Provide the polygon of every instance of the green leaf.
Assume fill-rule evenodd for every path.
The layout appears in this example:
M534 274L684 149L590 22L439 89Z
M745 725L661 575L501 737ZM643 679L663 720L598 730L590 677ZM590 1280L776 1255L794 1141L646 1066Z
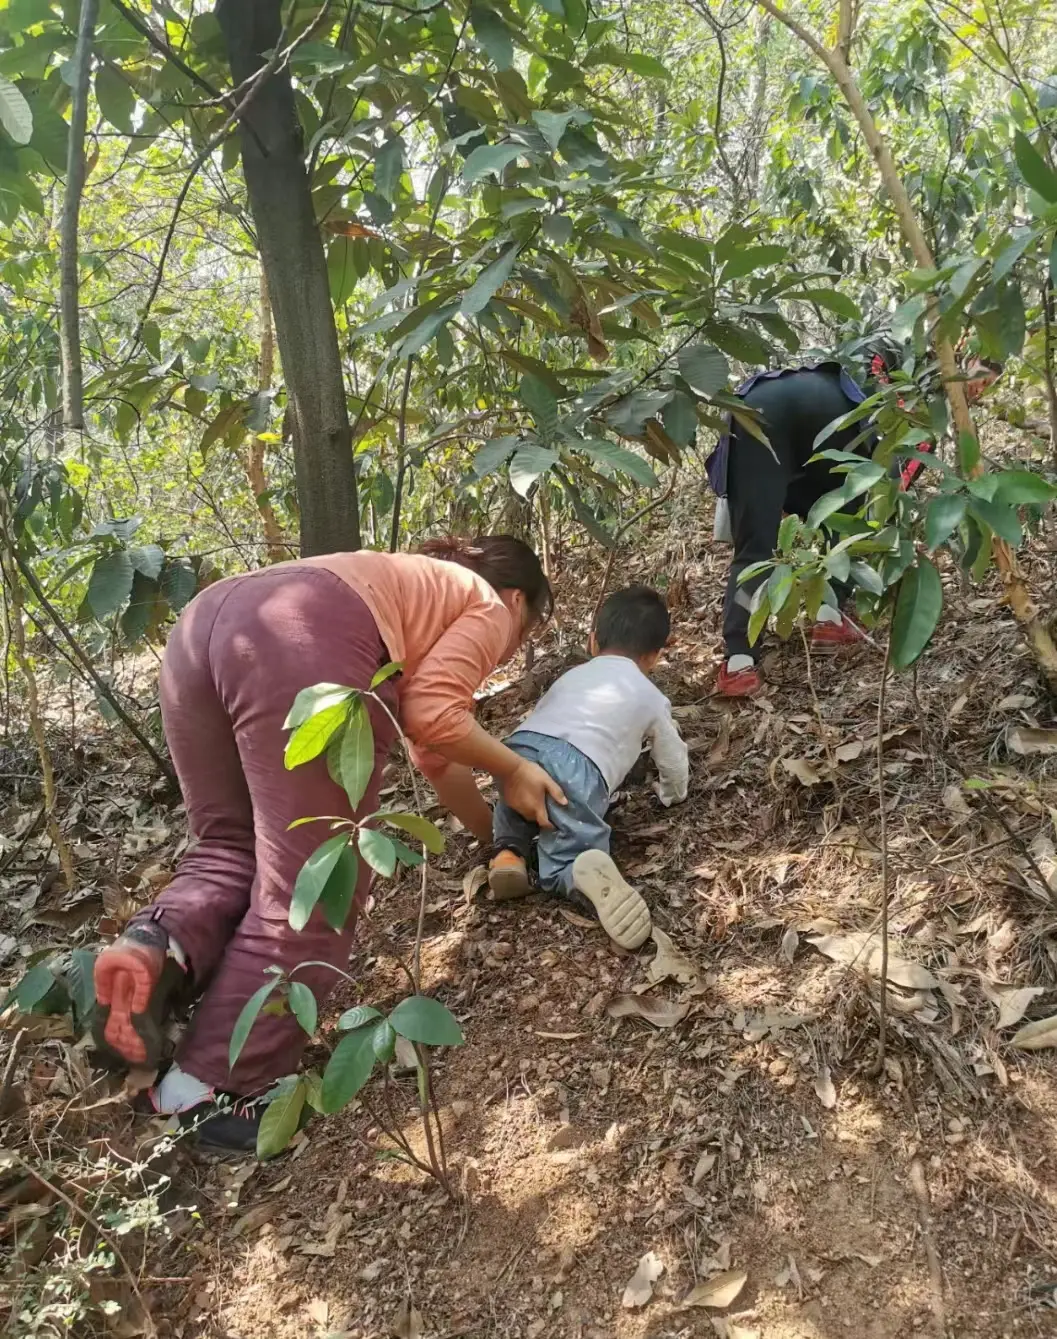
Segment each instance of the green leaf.
M637 482L649 487L656 487L659 482L655 473L646 461L635 453L605 438L572 439L568 443L572 448L621 472Z
M518 390L518 398L521 403L531 414L539 435L548 444L554 437L557 430L558 416L558 401L551 389L538 377L531 374L527 374L521 378Z
M929 550L933 551L950 536L963 520L968 506L968 501L964 494L940 494L930 502L926 513L925 532L926 543Z
M514 64L513 39L510 29L494 10L483 4L476 3L471 5L469 16L477 42L499 71L509 70Z
M276 1156L286 1148L298 1128L306 1098L306 1088L303 1080L300 1076L288 1092L282 1092L268 1104L261 1117L257 1138L256 1151L258 1159L264 1160Z
M573 233L573 221L567 214L550 214L543 219L543 232L548 241L557 246L564 246L571 240Z
M131 593L135 570L127 551L117 551L105 555L96 561L90 577L86 598L87 605L98 620L103 621L124 605Z
M457 313L459 304L449 303L432 312L414 329L406 336L399 348L399 357L405 360L420 352Z
M729 364L724 354L717 349L705 344L695 344L680 350L677 360L681 374L692 387L703 395L709 396L727 388L730 374Z
M16 1004L20 1011L24 1013L32 1012L47 996L56 983L56 977L49 965L45 962L38 962L27 972L5 998L1 1007L5 1009L12 1003Z
M475 315L483 310L494 295L510 277L517 259L521 247L520 243L513 243L500 256L481 271L471 288L464 295L459 310L465 315Z
M362 1027L367 1023L382 1017L381 1012L372 1006L360 1005L345 1011L340 1017L337 1024L338 1028L343 1031L351 1031Z
M891 657L893 665L904 669L914 663L926 648L939 621L943 600L942 583L938 571L929 559L920 556L918 562L904 573L899 589L891 630Z
M788 300L796 300L810 303L828 310L847 320L858 321L863 318L859 307L851 297L835 289L812 289L808 290L786 292L783 297Z
M330 1114L339 1110L354 1098L370 1078L377 1057L374 1048L374 1028L362 1026L343 1037L333 1052L324 1071L322 1087L322 1105L325 1113Z
M493 473L510 457L520 440L517 436L511 435L487 440L475 454L471 468L473 473L478 479L482 479Z
M603 64L625 69L642 77L666 80L671 77L667 68L656 58L641 52L627 52L608 43L594 49L583 62L588 68Z
M316 1030L318 1019L318 1008L316 999L311 989L303 982L294 980L289 983L288 1001L291 1012L307 1035L313 1037Z
M384 1019L376 1025L373 1034L373 1048L378 1061L383 1064L388 1064L394 1058L397 1034L388 1020Z
M1005 470L996 475L994 501L1014 506L1023 505L1045 505L1057 498L1057 488L1038 474L1025 470Z
M197 588L197 577L193 567L184 559L167 559L160 578L160 585L163 596L174 613L179 613L193 597Z
M451 1012L438 1000L424 995L415 995L399 1003L389 1016L389 1021L396 1032L407 1040L431 1046L450 1045L461 1045L464 1041L463 1032Z
M291 55L290 64L295 71L312 75L333 74L356 63L355 57L328 43L307 41L297 44Z
M359 861L356 853L350 843L342 852L321 893L318 905L328 925L338 933L344 928L355 896L359 870Z
M129 83L108 65L101 65L97 71L94 83L96 99L101 113L105 120L122 134L129 135L133 134L133 119L136 103L136 95Z
M373 676L370 683L370 690L374 690L380 686L390 678L402 673L403 669L403 662L392 661L380 668Z
M148 579L155 581L159 578L165 559L165 553L159 545L147 545L128 549L128 555L134 569Z
M735 279L744 277L763 267L773 265L786 258L790 249L783 245L760 245L747 247L736 252L724 267L720 282L729 282Z
M89 950L79 948L73 950L70 956L70 964L67 974L70 998L73 1006L75 1021L78 1027L84 1027L96 1004L96 998L94 986L94 968L97 954Z
M287 743L284 755L284 765L288 771L319 756L327 746L331 738L346 720L350 710L350 699L344 698L322 709L296 728Z
M327 683L319 683L299 691L283 724L283 730L289 730L298 727L313 716L338 703L345 701L353 695L355 690L346 686Z
M539 444L526 444L519 448L510 463L509 474L511 485L520 496L526 497L536 480L559 462L559 456L555 452Z
M390 838L394 847L398 861L408 867L420 867L424 862L424 856L418 851L412 849L399 839L395 838Z
M974 434L967 431L961 431L958 438L958 447L959 469L963 476L970 477L979 467L981 457L979 441Z
M328 246L326 259L329 289L332 303L338 309L352 297L359 279L354 261L356 239L337 237Z
M851 564L850 574L856 584L875 596L883 596L885 585L879 573L865 561L856 561Z
M330 838L313 851L300 870L296 879L289 911L289 924L296 931L300 931L308 922L315 907L349 840L347 832Z
M754 606L750 614L747 633L750 646L754 646L766 625L770 614L770 609L767 594L767 584L758 588L757 594L759 598L758 603L754 596Z
M339 757L339 770L350 805L354 812L358 808L369 785L375 767L375 749L373 731L368 713L362 698L357 697L351 704L342 739Z
M504 169L519 156L527 152L523 146L506 142L497 144L477 146L469 155L463 165L463 175L466 182L472 185L486 175L501 176Z
M698 428L698 421L695 400L683 391L676 391L671 400L663 409L661 416L665 432L679 447L690 446L696 439Z
M982 498L975 497L970 500L969 511L978 521L982 521L994 534L1014 547L1019 546L1023 539L1022 529L1016 511L1006 504L988 501Z
M375 171L374 175L375 189L388 201L393 202L404 169L405 159L405 146L401 136L395 135L386 139L375 155Z
M847 501L843 487L825 494L816 501L808 512L805 523L811 529L818 529L828 517L841 510Z
M767 583L767 598L771 612L777 614L782 610L793 588L795 579L792 567L787 564L777 564Z
M433 854L441 854L445 848L445 837L439 828L427 819L417 814L402 812L381 812L373 816L384 822L408 833L419 841Z
M259 988L250 998L242 1008L233 1029L229 1045L229 1067L233 1070L255 1022L260 1012L276 985L276 979L272 978Z
M1022 132L1018 130L1014 137L1014 151L1017 164L1026 183L1048 203L1057 203L1057 175Z
M375 829L361 828L358 834L358 847L360 855L369 866L384 877L390 877L394 873L396 865L396 851L390 838L385 834Z
M33 115L29 104L18 88L8 79L0 74L0 123L13 142L18 145L28 145L33 135Z

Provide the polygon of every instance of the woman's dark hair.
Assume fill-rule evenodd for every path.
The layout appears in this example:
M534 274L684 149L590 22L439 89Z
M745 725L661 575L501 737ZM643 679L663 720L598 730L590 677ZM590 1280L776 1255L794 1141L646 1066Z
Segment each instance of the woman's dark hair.
M459 564L472 570L497 591L515 589L523 592L532 611L538 619L547 619L553 610L553 594L536 553L523 541L510 535L487 535L468 539L453 537L431 539L421 545L419 551L422 555Z

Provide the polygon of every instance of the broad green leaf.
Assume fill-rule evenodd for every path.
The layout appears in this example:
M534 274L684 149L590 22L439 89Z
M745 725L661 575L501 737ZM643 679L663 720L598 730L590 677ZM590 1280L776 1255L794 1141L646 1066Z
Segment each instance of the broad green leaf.
M959 435L958 444L959 471L965 478L970 476L979 468L981 458L979 441L973 433L963 431Z
M298 1128L306 1099L306 1087L300 1076L289 1091L282 1092L269 1103L262 1114L258 1130L256 1149L257 1158L263 1160L276 1156L286 1148Z
M308 922L315 907L349 840L348 834L343 833L328 839L312 852L300 870L296 879L289 912L289 924L296 931L301 931Z
M49 965L45 962L38 962L29 970L6 996L1 1007L6 1009L12 1002L24 1013L32 1012L47 996L56 983L56 977Z
M350 701L347 697L339 700L317 712L296 728L287 743L284 755L284 764L287 770L291 770L319 756L326 748L332 736L341 728L350 711Z
M373 731L368 712L362 698L357 697L350 705L349 712L342 739L339 757L339 769L344 787L353 811L357 810L370 783L375 764L375 748Z
M283 730L294 729L320 712L351 697L355 691L347 686L327 683L319 683L299 691L283 724Z
M296 44L290 59L290 66L299 73L311 75L322 75L333 74L355 64L356 60L353 56L328 43L312 41Z
M843 508L848 501L843 488L841 488L825 494L816 501L809 511L805 523L810 529L818 529L829 517Z
M369 866L384 877L390 877L394 873L396 865L396 852L392 841L387 835L375 829L361 828L358 834L358 847L360 855Z
M629 52L609 44L605 44L594 49L584 60L584 65L589 68L598 65L610 65L625 69L642 77L666 80L670 78L669 70L656 58L641 52Z
M757 332L747 325L736 325L728 321L713 321L708 324L704 331L712 341L730 356L744 363L752 365L767 365L771 357L771 346Z
M509 70L514 62L512 32L497 13L487 5L476 3L470 6L470 20L476 40L499 71Z
M289 983L288 1000L290 1010L305 1033L310 1037L314 1036L318 1020L318 1005L314 994L305 982L294 980Z
M1015 509L1007 504L987 501L983 498L975 497L969 501L969 509L978 521L982 521L994 534L1014 547L1019 546L1023 538L1022 528Z
M917 563L904 573L899 589L891 630L891 661L896 668L906 668L916 661L929 643L939 621L943 599L942 584L939 573L930 560L922 556Z
M28 145L33 135L33 115L29 104L14 83L0 74L0 124L16 145Z
M432 312L413 330L406 336L399 349L399 357L405 360L420 352L457 313L459 304L450 303Z
M229 1045L229 1068L233 1070L249 1036L253 1026L268 998L275 988L276 982L274 977L256 990L242 1008L234 1026Z
M658 483L657 476L645 460L630 450L603 438L569 440L568 445L574 449L614 469L618 470L637 482L647 487L656 487Z
M93 568L87 589L86 602L92 613L98 620L103 621L124 605L131 594L135 569L127 551L117 551L105 555L97 560Z
M1005 240L1005 244L995 258L992 270L992 279L997 281L1010 272L1036 237L1034 230L1030 228L1018 229Z
M1028 139L1021 131L1017 131L1014 137L1014 154L1022 176L1027 184L1049 204L1057 203L1057 175Z
M362 1027L369 1022L382 1017L381 1012L372 1006L360 1005L349 1009L340 1016L337 1025L341 1031L351 1031Z
M409 847L401 840L397 838L389 838L392 842L398 861L408 867L420 867L424 862L424 857L421 853Z
M155 582L160 576L165 560L164 550L159 545L148 545L128 549L128 555L135 571Z
M504 169L519 156L526 153L524 146L507 142L497 144L479 146L470 153L463 165L463 177L471 185L487 175L501 176Z
M762 597L758 599L754 597L754 606L751 610L747 633L750 646L754 646L766 625L770 614L770 609L766 593L767 587L765 584L757 589L757 597L762 592Z
M350 843L342 852L327 881L320 896L318 905L328 925L337 932L344 930L355 896L359 871L359 859Z
M329 245L326 258L329 289L332 303L337 308L341 308L352 296L359 281L354 260L354 253L355 240L345 237L337 237Z
M390 1014L389 1021L395 1031L409 1041L431 1046L450 1045L461 1045L464 1041L464 1035L456 1019L440 1001L428 996L416 995L402 1001Z
M873 595L878 597L884 594L885 585L879 573L865 561L853 561L851 565L850 574L855 583Z
M465 315L475 315L483 310L491 299L509 278L512 272L521 248L519 243L513 243L500 256L481 271L471 288L466 292L461 302L460 311Z
M384 822L408 833L419 841L433 854L441 854L445 848L445 838L440 829L429 820L417 814L401 812L381 812L373 816Z
M790 249L783 245L772 244L747 247L736 252L724 267L720 282L729 282L735 279L744 277L764 267L773 265L786 258Z
M548 444L556 434L558 419L558 401L551 389L538 377L528 374L521 378L518 391L518 398L522 404L531 414L540 437Z
M964 494L941 494L930 501L926 512L925 537L928 549L932 551L945 541L962 522L969 502Z
M387 1064L393 1059L397 1034L387 1019L383 1019L375 1028L373 1032L373 1048L378 1061L383 1064Z
M374 690L380 686L390 678L402 673L403 669L403 662L398 662L394 661L387 664L377 671L372 678L370 684L370 690Z
M472 464L472 472L478 479L482 479L493 473L510 457L520 440L517 436L512 435L487 440L475 454Z
M519 448L510 463L509 474L511 485L520 496L525 498L536 481L559 461L557 453L539 444L527 444Z
M161 574L160 581L161 592L173 612L178 613L186 606L194 595L197 588L197 577L193 567L184 559L167 559Z
M374 1028L362 1026L343 1037L333 1052L324 1071L322 1086L322 1105L325 1113L331 1114L341 1109L364 1087L370 1077L377 1057L374 1048Z
M405 157L405 146L401 136L395 135L385 140L375 155L375 189L388 201L393 202L404 169Z
M1045 505L1057 498L1057 488L1038 474L1025 470L1005 470L995 475L995 489L993 497L995 501L1015 506L1022 505Z
M719 350L704 344L694 344L681 350L677 360L681 374L692 387L703 395L709 396L726 389L729 381L730 369L726 357Z
M690 446L696 439L698 430L698 421L695 401L683 391L676 391L671 400L664 408L661 415L665 431L670 438L680 447Z
M793 588L795 577L792 567L787 564L777 564L767 583L767 597L771 611L776 614L782 610Z
M94 968L97 954L90 950L78 948L73 950L70 956L70 964L67 974L69 993L74 1012L75 1021L78 1027L84 1027L97 1003L94 986Z
M571 240L573 233L573 221L567 214L550 214L543 219L543 232L548 241L557 246L564 246Z
M782 295L787 300L796 300L810 303L828 310L847 320L858 321L862 319L862 313L856 302L846 294L835 289L811 289L787 292Z
M99 66L95 76L94 86L97 103L104 118L112 127L126 135L133 134L133 119L136 103L136 95L127 81L112 67L104 64Z

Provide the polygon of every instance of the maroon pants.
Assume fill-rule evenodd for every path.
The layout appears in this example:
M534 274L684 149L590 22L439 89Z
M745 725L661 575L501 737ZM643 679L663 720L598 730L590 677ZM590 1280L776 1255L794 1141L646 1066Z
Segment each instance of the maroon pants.
M288 971L301 962L318 961L346 967L354 922L367 894L370 873L361 861L355 905L344 931L335 933L317 910L301 933L290 928L287 915L295 879L304 861L329 834L326 823L287 829L296 818L321 815L351 816L345 792L330 779L323 757L288 772L284 767L284 720L297 691L320 681L367 688L375 671L390 659L371 613L357 594L327 570L293 565L251 573L211 586L193 601L173 629L163 662L160 687L165 732L184 798L194 844L180 862L174 879L144 916L157 918L186 953L195 986L203 991L176 1057L182 1069L210 1085L243 1095L255 1094L296 1069L307 1038L291 1015L260 1015L233 1071L229 1067L229 1040L246 999L268 979L265 970L272 963ZM372 701L369 708L375 739L375 771L359 812L367 815L377 808L381 769L396 732L385 713ZM322 1003L340 979L328 967L311 967L296 973ZM394 679L378 690L391 710L397 709Z

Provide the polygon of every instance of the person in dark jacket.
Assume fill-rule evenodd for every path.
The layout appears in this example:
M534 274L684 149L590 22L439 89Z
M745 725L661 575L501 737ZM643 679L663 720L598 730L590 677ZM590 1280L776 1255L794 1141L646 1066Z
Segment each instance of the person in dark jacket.
M828 460L812 461L819 432L866 400L866 392L836 360L754 374L735 392L758 416L771 448L733 419L707 463L709 480L718 497L716 539L728 539L734 546L724 605L723 630L726 656L717 680L718 693L730 697L750 697L761 691L762 681L748 636L752 596L767 574L740 582L743 571L774 556L783 513L805 517L817 500L844 482ZM853 618L824 604L810 636L813 646L831 650L861 641L863 632ZM894 349L880 343L869 363L869 385L886 384L899 359ZM1001 369L976 358L967 369L966 394L975 400ZM825 448L849 450L864 428L860 422L829 436ZM902 469L902 487L909 487L922 467L916 460ZM841 605L851 592L834 584Z

